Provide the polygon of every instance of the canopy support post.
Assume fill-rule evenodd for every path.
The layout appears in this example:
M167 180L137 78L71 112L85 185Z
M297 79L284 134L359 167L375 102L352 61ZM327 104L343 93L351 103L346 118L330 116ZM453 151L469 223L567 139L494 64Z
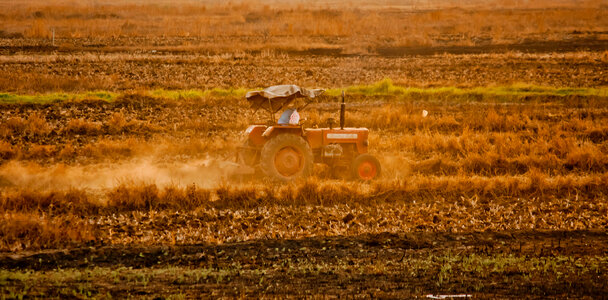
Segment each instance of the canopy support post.
M275 116L271 101L270 97L269 99L268 97L268 102L270 110L269 111L271 115L272 121L274 123L276 123L275 118Z

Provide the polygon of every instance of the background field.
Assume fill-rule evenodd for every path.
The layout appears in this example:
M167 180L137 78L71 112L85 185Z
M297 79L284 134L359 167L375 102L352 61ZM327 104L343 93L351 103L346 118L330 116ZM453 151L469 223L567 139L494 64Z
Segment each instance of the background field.
M127 295L150 297L330 295L360 294L366 297L411 297L429 294L470 294L476 297L600 297L608 292L608 204L608 41L607 4L602 1L473 1L461 6L447 1L323 2L247 2L224 4L219 2L53 1L18 3L0 1L0 111L0 290L3 296L116 297ZM243 95L249 90L286 82L329 90L303 114L308 126L325 126L328 118L338 116L338 94L347 91L347 126L370 127L370 148L382 163L383 177L372 184L329 178L328 170L318 165L312 178L280 186L262 179L240 180L229 178L231 162L248 123L265 121L265 114L249 111Z

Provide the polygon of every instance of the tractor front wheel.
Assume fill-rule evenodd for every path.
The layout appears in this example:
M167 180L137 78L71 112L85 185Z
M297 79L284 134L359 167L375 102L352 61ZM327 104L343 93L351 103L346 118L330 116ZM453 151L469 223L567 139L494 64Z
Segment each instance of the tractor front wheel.
M286 182L295 179L310 176L313 166L313 156L312 151L308 143L300 136L293 134L279 134L266 143L261 150L260 166L264 174L275 180Z
M355 158L351 165L351 173L355 179L364 181L368 181L376 179L381 175L381 167L379 161L373 156L369 154L365 153L360 155Z

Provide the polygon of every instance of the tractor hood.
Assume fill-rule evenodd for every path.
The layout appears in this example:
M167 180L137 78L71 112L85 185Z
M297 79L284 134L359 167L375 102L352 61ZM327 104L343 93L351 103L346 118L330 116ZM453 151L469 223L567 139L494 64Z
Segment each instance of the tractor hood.
M251 108L258 109L263 107L273 113L275 113L291 102L296 98L305 97L310 98L314 98L322 94L325 90L321 89L307 89L294 85L275 85L277 86L272 86L260 91L251 91L246 94L247 99L251 104Z

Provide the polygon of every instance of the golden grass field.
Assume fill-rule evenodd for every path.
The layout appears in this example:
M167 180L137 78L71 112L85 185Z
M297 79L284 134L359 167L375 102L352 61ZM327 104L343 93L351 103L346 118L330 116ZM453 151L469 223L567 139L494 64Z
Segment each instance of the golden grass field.
M458 6L449 1L255 2L88 1L84 3L57 1L0 2L0 233L0 298L79 298L318 297L407 298L459 294L480 298L602 298L608 290L608 20L604 1L474 1ZM346 126L370 128L370 152L380 159L383 170L381 179L368 183L332 178L328 169L319 164L310 178L282 185L264 178L234 179L227 161L233 161L248 123L266 121L267 115L247 109L245 92L276 84L295 84L328 90L302 113L307 127L325 127L329 118L338 118L340 93L346 91Z

